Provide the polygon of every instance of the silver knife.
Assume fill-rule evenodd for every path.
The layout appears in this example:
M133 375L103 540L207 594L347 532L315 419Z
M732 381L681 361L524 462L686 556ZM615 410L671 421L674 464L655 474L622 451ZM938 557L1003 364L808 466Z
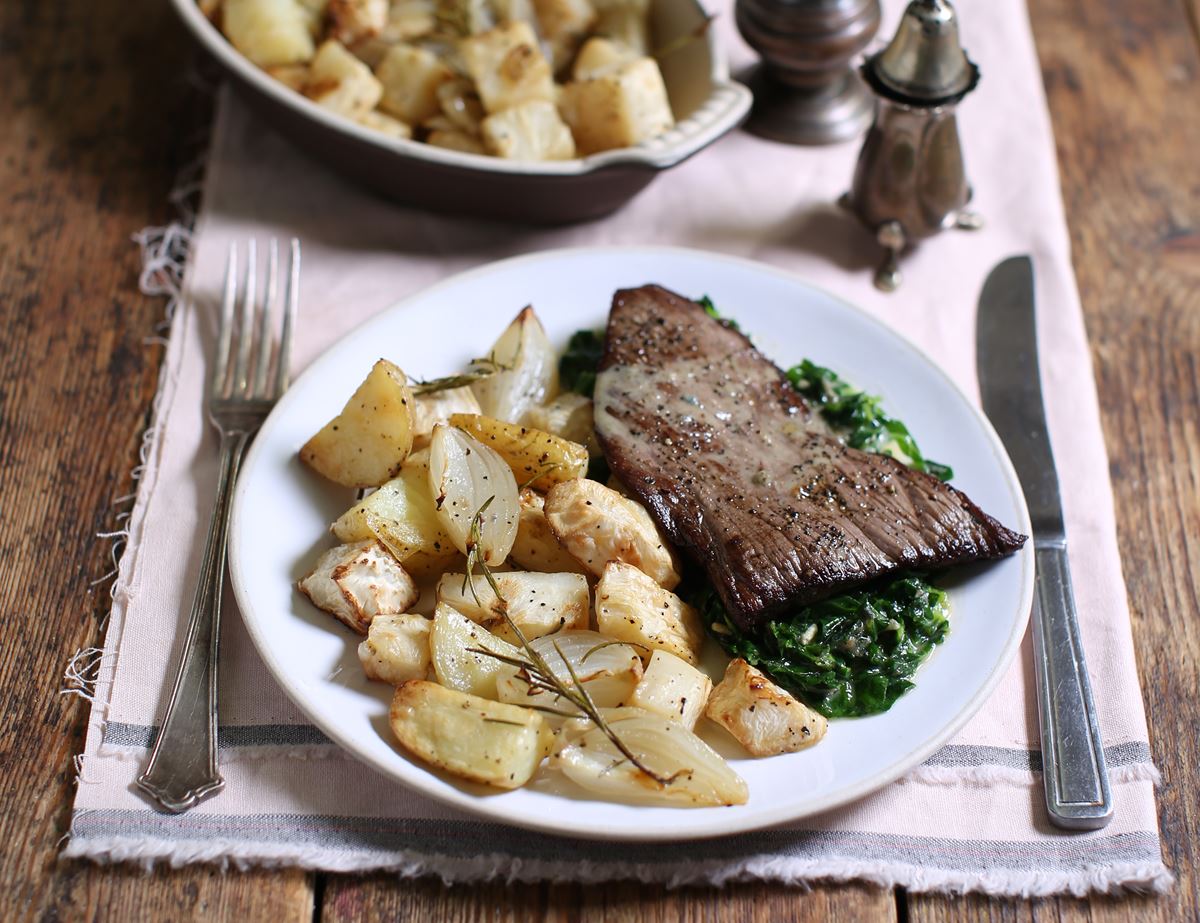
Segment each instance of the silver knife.
M1033 265L1029 256L1017 256L1000 263L988 276L979 299L976 336L976 361L983 408L1004 443L1018 475L1029 508L1035 552L1036 585L1031 616L1046 802L1052 823L1070 829L1098 829L1108 824L1113 814L1112 797L1096 711L1081 642L1072 587L1058 481L1045 417L1037 352Z

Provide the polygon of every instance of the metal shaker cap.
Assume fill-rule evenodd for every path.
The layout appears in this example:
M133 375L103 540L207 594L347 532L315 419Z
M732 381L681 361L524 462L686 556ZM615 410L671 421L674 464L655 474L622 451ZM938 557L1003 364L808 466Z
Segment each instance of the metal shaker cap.
M911 0L895 35L885 50L866 61L863 74L877 91L900 101L923 106L941 105L956 101L974 88L979 78L978 68L968 59L960 43L956 11L947 0Z

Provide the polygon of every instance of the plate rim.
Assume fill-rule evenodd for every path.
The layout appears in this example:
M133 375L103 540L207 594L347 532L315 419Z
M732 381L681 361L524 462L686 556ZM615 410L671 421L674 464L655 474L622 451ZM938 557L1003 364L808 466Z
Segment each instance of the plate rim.
M1029 624L1034 592L1034 563L1032 529L1027 506L1015 469L1002 442L985 414L927 352L902 333L859 306L792 271L746 258L697 248L670 246L604 245L555 248L491 261L453 274L401 297L327 345L292 383L256 433L239 469L243 475L256 467L264 433L269 433L282 417L296 393L295 386L333 362L332 356L348 341L397 314L412 310L415 303L437 291L461 284L464 280L525 264L583 256L648 256L701 258L768 275L824 296L897 341L926 365L981 424L994 457L1016 503L1018 521L1013 528L1029 538L1016 555L1021 562L1020 585L1021 612L986 680L941 731L885 768L853 786L807 804L800 810L764 818L762 811L722 821L718 810L711 821L681 833L642 829L634 833L605 826L569 830L565 824L545 821L455 788L445 788L400 777L389 767L357 748L354 739L310 709L274 653L272 642L249 612L250 589L242 571L240 523L247 500L249 478L239 476L234 488L229 526L227 568L243 625L273 678L296 707L342 751L391 780L452 807L492 821L554 835L594 841L655 842L708 839L773 828L856 802L895 781L942 747L977 714L1000 683L1019 650ZM429 778L436 778L428 768L414 760L412 766Z

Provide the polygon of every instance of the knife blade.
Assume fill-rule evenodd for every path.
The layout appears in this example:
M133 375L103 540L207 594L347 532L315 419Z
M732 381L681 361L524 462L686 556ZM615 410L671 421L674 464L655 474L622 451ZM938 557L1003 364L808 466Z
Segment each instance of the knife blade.
M1033 262L1027 255L1005 260L991 271L979 297L976 334L976 365L983 407L1010 455L1029 508L1035 552L1036 580L1032 614L1035 679L1039 710L1046 803L1052 823L1070 829L1098 829L1112 820L1113 806L1105 756L1079 630L1070 571L1058 479L1044 411L1037 347Z

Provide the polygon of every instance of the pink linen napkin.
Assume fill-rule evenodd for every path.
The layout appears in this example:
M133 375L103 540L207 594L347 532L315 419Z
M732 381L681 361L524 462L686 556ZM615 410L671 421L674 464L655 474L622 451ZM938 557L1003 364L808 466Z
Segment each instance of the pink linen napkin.
M977 233L943 233L904 261L906 280L899 294L881 295L870 283L877 251L868 236L832 204L849 184L857 143L814 149L783 147L738 132L661 178L620 213L570 229L534 230L432 215L378 201L318 166L267 128L227 92L220 104L183 298L174 316L154 425L99 671L67 855L109 860L286 864L337 871L382 869L468 881L487 878L579 880L626 878L677 883L759 878L789 882L857 878L922 890L972 890L1013 895L1166 887L1153 794L1155 779L1132 647L1102 434L1059 192L1051 131L1024 5L961 3L963 40L985 77L959 111L967 164L986 227ZM1116 802L1116 820L1103 832L1065 835L1048 825L1042 802L1037 722L1028 640L996 693L954 741L903 780L844 809L768 832L689 844L686 851L608 845L521 832L441 807L359 765L311 726L269 678L231 605L222 643L221 755L227 786L222 794L181 817L156 813L131 788L169 694L216 478L215 439L201 412L204 360L229 242L295 236L304 245L303 313L293 365L299 371L338 337L399 298L457 271L509 255L565 246L605 244L672 244L740 255L792 270L895 326L935 358L968 394L974 394L974 308L989 268L1013 253L1032 253L1038 272L1039 336L1049 421L1060 472L1084 642L1095 685ZM728 11L718 21L736 68L753 58L734 33ZM882 35L890 34L903 4L888 1Z

